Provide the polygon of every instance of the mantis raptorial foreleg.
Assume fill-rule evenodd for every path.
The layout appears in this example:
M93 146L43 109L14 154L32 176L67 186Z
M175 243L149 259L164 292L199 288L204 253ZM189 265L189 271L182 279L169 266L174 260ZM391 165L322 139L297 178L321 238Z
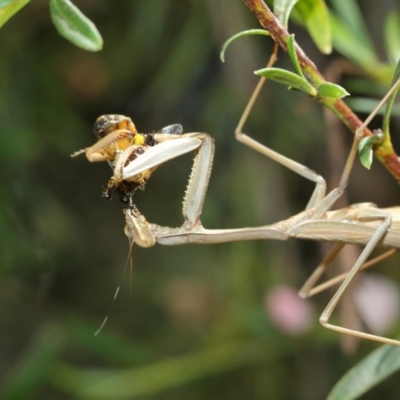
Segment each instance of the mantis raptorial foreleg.
M154 168L159 165L179 156L194 150L197 150L183 204L183 215L185 220L184 225L186 229L190 229L197 224L201 213L210 177L214 153L214 141L208 134L202 133L187 133L178 137L169 135L159 134L154 135L155 139L159 144L151 148L133 162L128 164L117 162L114 172L124 180L142 173L150 168ZM123 154L118 160L124 160Z

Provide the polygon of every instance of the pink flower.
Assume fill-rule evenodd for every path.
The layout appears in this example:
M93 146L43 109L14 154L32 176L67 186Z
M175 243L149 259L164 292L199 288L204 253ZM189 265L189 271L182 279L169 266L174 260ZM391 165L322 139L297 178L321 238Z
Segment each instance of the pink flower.
M265 297L265 305L266 311L270 319L280 330L289 335L301 335L310 329L315 319L314 318L315 314L313 308L309 302L300 298L296 290L288 286L276 286L268 291Z

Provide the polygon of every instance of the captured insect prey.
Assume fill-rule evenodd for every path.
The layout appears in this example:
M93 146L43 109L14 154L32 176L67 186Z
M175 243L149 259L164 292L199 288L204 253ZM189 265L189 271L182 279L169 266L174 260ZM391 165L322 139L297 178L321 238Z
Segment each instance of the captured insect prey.
M132 204L132 196L137 189L144 190L147 181L155 169L156 168L151 168L129 179L123 179L119 176L113 175L109 180L103 194L105 198L111 201L113 194L117 194L121 202L128 205ZM124 167L148 150L150 146L144 144L142 145L133 145L119 154L118 153L112 163L112 167L114 170L118 164L119 168Z
M73 157L85 153L90 162L96 162L107 161L113 170L121 170L129 164L139 156L143 154L150 148L156 145L155 134L151 133L145 134L138 133L135 126L130 118L122 115L109 114L98 117L92 130L99 141L92 146L78 151L70 155ZM108 182L103 194L107 199L111 199L114 194L117 194L119 198L124 204L131 205L134 192L139 189L143 191L147 181L157 166L155 166L128 178L123 179L120 175L114 174ZM164 135L182 135L183 129L180 124L174 124L163 128L160 133Z

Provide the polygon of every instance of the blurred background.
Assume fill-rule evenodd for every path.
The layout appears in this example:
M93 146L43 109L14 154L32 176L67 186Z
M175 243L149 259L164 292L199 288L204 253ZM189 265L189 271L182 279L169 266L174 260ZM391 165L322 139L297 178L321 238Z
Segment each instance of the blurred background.
M130 248L124 233L123 205L116 198L109 202L100 196L112 172L106 163L89 164L84 156L71 160L70 153L95 143L92 127L97 116L109 113L129 115L140 132L153 132L173 123L182 123L185 132L204 131L215 137L216 151L212 176L201 218L206 228L226 228L263 225L287 218L304 209L314 185L235 141L234 130L258 78L252 72L265 66L273 46L267 37L246 37L229 46L224 65L218 57L223 42L241 30L259 27L258 21L241 1L224 0L102 1L78 1L74 3L96 24L104 39L104 50L93 54L77 48L58 35L49 17L48 1L38 0L28 5L0 30L0 194L0 382L2 399L204 399L323 399L341 376L378 345L363 340L351 355L341 352L341 335L322 329L317 320L333 292L329 292L303 303L294 295L326 251L310 241L253 242L165 247L158 245L150 249L132 248L133 271L122 276ZM314 169L326 178L330 189L338 183L330 159L340 159L330 146L321 106L301 93L290 92L282 85L267 83L244 131L274 149ZM182 223L181 204L191 166L192 154L167 163L152 176L143 192L135 194L136 204L150 222L177 227ZM398 184L377 161L369 172L356 164L348 192L349 202L373 201L383 207L398 204ZM381 24L396 2L360 2L369 31L383 60ZM340 55L322 56L303 29L291 24L298 41L321 71L329 71ZM395 398L399 387L394 376L366 395L365 399ZM387 277L400 278L395 256L378 267ZM340 127L335 134L343 141L338 150L348 151L352 136ZM118 285L119 293L104 329L93 337L108 312ZM290 69L286 54L281 54L277 66ZM400 328L398 323L387 333L393 337Z

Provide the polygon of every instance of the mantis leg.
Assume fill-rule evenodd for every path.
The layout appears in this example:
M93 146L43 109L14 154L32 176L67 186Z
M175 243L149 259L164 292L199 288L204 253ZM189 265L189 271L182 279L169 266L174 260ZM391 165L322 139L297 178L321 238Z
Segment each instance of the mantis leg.
M276 152L256 141L243 132L243 128L253 106L257 98L262 87L266 81L265 77L260 79L249 100L241 116L238 124L235 130L235 138L241 143L255 150L268 157L307 179L316 183L316 186L305 209L307 210L314 207L317 204L325 197L326 189L326 183L323 177L307 167ZM272 67L277 59L278 47L276 44L266 67Z
M362 338L376 341L388 344L396 345L400 345L400 341L379 336L331 324L329 322L330 317L337 305L343 295L355 277L361 269L366 260L379 242L380 242L387 232L391 224L392 220L391 215L387 215L383 218L382 222L371 237L358 259L337 291L321 315L320 321L323 326L329 329L342 333Z
M338 187L334 189L315 206L315 217L321 216L328 211L340 196L342 195L348 184L350 175L355 159L357 153L358 145L363 136L364 129L369 123L372 118L385 102L392 91L392 89L382 100L362 125L356 131L351 149L344 168ZM301 297L308 297L311 295L311 291L318 280L325 271L329 264L342 248L344 244L337 244L332 249L302 287L299 293ZM342 276L346 276L348 280L351 273L345 274L330 281L329 286L340 280ZM314 294L326 288L328 283L326 283L314 289L312 293ZM358 267L357 272L366 268L362 262ZM377 217L379 218L381 214L379 212L377 216L371 215L364 217L366 218Z
M327 289L344 281L344 279L348 276L349 272L343 273L319 285L315 286L316 283L322 275L326 270L329 264L338 253L345 244L336 244L328 254L321 262L316 269L308 279L302 287L299 292L300 297L304 298L308 298L313 296ZM364 263L359 270L359 272L366 270L377 264L396 253L399 250L395 249L390 249L384 253Z
M310 293L313 288L320 278L325 272L332 261L344 246L344 243L337 243L333 247L317 267L304 284L299 291L299 296L302 298L306 298L310 297Z
M306 207L306 210L312 208L317 204L325 197L326 189L326 183L324 178L309 168L299 163L276 152L264 145L263 145L250 137L241 131L243 123L241 122L236 129L235 134L236 139L241 143L255 150L307 179L316 183L316 186L310 199Z

